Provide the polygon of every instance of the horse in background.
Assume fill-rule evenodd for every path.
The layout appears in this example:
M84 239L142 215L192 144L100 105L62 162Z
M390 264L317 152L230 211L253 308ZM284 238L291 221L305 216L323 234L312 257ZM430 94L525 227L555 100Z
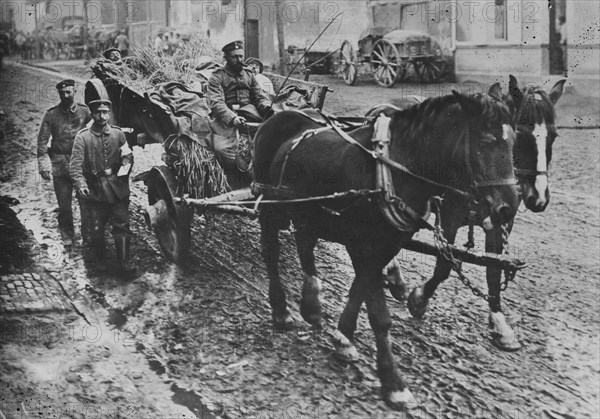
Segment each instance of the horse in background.
M495 100L507 104L514 118L516 130L516 139L513 154L515 173L520 190L519 203L524 202L526 208L534 212L544 211L550 201L550 193L548 179L548 168L552 158L552 147L557 135L554 106L562 94L565 80L558 81L548 93L538 86L530 86L520 89L516 78L510 74L509 94L503 96L500 83L493 84L487 93ZM489 319L493 344L501 350L510 351L518 351L521 346L513 330L509 325L502 311L501 300L502 272L500 269L488 267L485 271L488 289ZM415 317L420 318L425 314L429 300L434 294L438 286L449 277L451 266L444 258L438 257L432 278L420 287L414 288L407 300L410 313ZM442 226L445 238L453 244L459 228L468 225L469 209L467 203L453 197L443 201L442 212L458 215L451 218L442 218ZM514 224L514 217L504 227L485 230L485 252L502 254ZM390 275L397 285L392 286L403 290L393 295L401 294L406 288L399 272L395 272L396 267L390 267ZM479 214L474 221L476 225L481 225L483 218Z
M391 205L403 210L407 223L404 230L393 228L383 214L385 209L376 195L347 197L331 200L261 206L260 216L262 252L269 278L269 298L274 326L286 328L292 321L278 269L280 247L278 233L292 222L304 279L300 311L305 321L316 326L320 324L322 313L320 295L321 285L315 265L314 247L319 238L343 244L349 253L356 275L351 287L348 301L340 318L334 340L337 354L350 361L356 360L357 354L353 341L360 309L364 301L377 344L377 371L381 381L383 398L392 408L399 409L415 402L394 361L389 336L391 321L385 298L382 270L416 231L425 226L433 196L457 193L467 197L497 227L513 218L518 207L517 192L513 177L512 150L515 134L511 127L512 120L508 106L481 95L454 95L430 99L404 110L394 110L387 121L379 116L375 122L350 131L350 141L337 131L296 111L284 111L273 116L260 127L255 137L254 152L255 193L262 193L269 199L322 196L350 191L377 189L377 161L372 153L373 139L389 133L389 156L392 161L412 169L413 174L392 170L392 187L388 191ZM433 179L441 167L454 167L456 176L451 178ZM487 169L493 166L504 182L491 179ZM449 212L443 215L452 220L454 215ZM427 180L414 175L420 172Z

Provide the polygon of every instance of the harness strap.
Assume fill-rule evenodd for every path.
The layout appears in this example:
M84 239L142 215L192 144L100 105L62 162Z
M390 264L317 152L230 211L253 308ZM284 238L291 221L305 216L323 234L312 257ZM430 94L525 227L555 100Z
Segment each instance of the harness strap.
M465 198L469 198L471 196L469 193L450 186L442 184L436 182L416 174L411 171L405 166L375 151L370 150L362 145L330 121L326 115L322 115L331 123L332 128L344 139L350 143L357 146L377 160L379 160L387 165L412 177L420 181L436 187L448 190L460 195Z
M286 170L288 160L291 154L302 141L306 139L314 136L320 133L332 129L328 126L316 129L308 130L302 133L301 136L293 140L292 141L292 145L286 154L282 167L278 184L277 188L281 188L284 180L285 168Z
M524 176L548 175L548 171L541 171L530 169L526 169L514 168L514 171L517 176L521 175Z

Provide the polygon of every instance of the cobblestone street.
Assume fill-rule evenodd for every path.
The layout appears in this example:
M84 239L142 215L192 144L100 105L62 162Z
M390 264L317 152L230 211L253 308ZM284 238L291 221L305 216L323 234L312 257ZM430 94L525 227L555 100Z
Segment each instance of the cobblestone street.
M272 329L267 277L260 253L260 230L256 221L228 215L195 216L192 225L192 244L188 264L178 266L166 260L151 229L147 228L142 214L148 202L147 187L141 182L132 185L131 223L134 234L134 260L140 272L138 278L124 282L111 273L88 270L82 260L80 243L67 253L62 246L56 220L56 199L51 183L40 180L35 162L35 139L43 111L54 105L57 98L43 92L67 75L84 82L90 75L83 63L57 66L56 72L11 62L1 74L4 117L0 117L0 176L2 192L21 225L14 228L26 236L21 247L3 250L21 260L1 260L0 293L2 328L0 335L0 418L60 417L71 418L312 418L398 418L381 400L375 366L376 348L366 314L360 314L356 339L360 360L350 366L334 359L331 339L354 273L348 256L339 246L319 241L316 264L323 279L324 329L316 332L299 320L291 331L279 332ZM587 250L598 246L599 129L580 130L561 128L551 169L552 203L543 215L520 211L510 242L530 264L503 295L506 310L524 345L519 353L499 352L489 340L486 304L472 295L455 277L443 284L424 319L412 319L405 304L387 297L393 321L391 333L394 355L420 403L419 410L406 418L592 418L599 410L599 318L597 278L598 256ZM351 87L332 77L317 76L313 79L330 85L333 91L324 108L340 115L361 115L374 104L402 99L404 90L414 93L415 85L401 85L385 90L366 80ZM290 306L297 318L301 274L292 233L283 232L281 274L290 295ZM560 127L569 127L582 120L595 127L599 119L587 106L594 100L566 95L557 106ZM419 285L433 272L434 258L403 251L400 255L410 287ZM134 147L136 174L161 164L162 146ZM469 265L464 271L485 288L485 272ZM75 204L76 231L81 221ZM483 240L480 230L475 231L479 247ZM464 243L464 233L456 241Z

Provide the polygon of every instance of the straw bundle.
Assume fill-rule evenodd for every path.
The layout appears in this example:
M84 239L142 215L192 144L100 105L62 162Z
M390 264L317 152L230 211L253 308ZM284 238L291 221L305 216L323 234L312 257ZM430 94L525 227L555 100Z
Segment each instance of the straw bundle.
M173 166L183 187L183 193L189 194L193 198L205 198L219 195L231 190L224 173L213 153L186 135L174 135L169 137L164 145L170 157L174 159Z
M132 58L127 58L127 65L121 66L116 66L112 69L120 82L133 90L140 92L146 91L162 83L175 81L192 87L198 81L195 71L197 57L210 57L219 62L222 56L218 49L212 46L206 38L196 35L188 42L183 44L172 56L164 54L149 47L132 47Z
M150 47L139 47L133 48L133 57L127 61L127 65L113 67L116 78L119 82L130 89L141 93L153 89L162 83L171 82L179 82L196 91L202 91L201 82L195 72L197 58L209 56L218 62L221 58L221 53L209 43L207 39L200 36L193 36L189 42L185 43L171 56L159 52ZM184 192L195 198L204 198L221 194L231 189L228 184L225 174L211 151L189 137L180 133L174 134L167 139L163 145L167 154L165 162L176 170L177 176L184 188Z

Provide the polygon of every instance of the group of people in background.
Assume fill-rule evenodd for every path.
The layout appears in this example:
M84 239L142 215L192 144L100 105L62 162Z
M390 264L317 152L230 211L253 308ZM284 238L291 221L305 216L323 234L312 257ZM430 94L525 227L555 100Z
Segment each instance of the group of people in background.
M69 32L58 37L57 33L62 31L49 27L29 33L13 30L0 32L0 42L1 52L3 56L15 55L25 60L34 59L54 59L80 57L89 59L94 58L106 48L116 47L124 58L129 54L130 44L126 29L103 32L94 28L88 30L87 41L83 39L83 27L79 26L79 31Z
M182 47L184 41L179 33L175 32L158 32L152 44L154 51L166 55L173 55L178 49Z

